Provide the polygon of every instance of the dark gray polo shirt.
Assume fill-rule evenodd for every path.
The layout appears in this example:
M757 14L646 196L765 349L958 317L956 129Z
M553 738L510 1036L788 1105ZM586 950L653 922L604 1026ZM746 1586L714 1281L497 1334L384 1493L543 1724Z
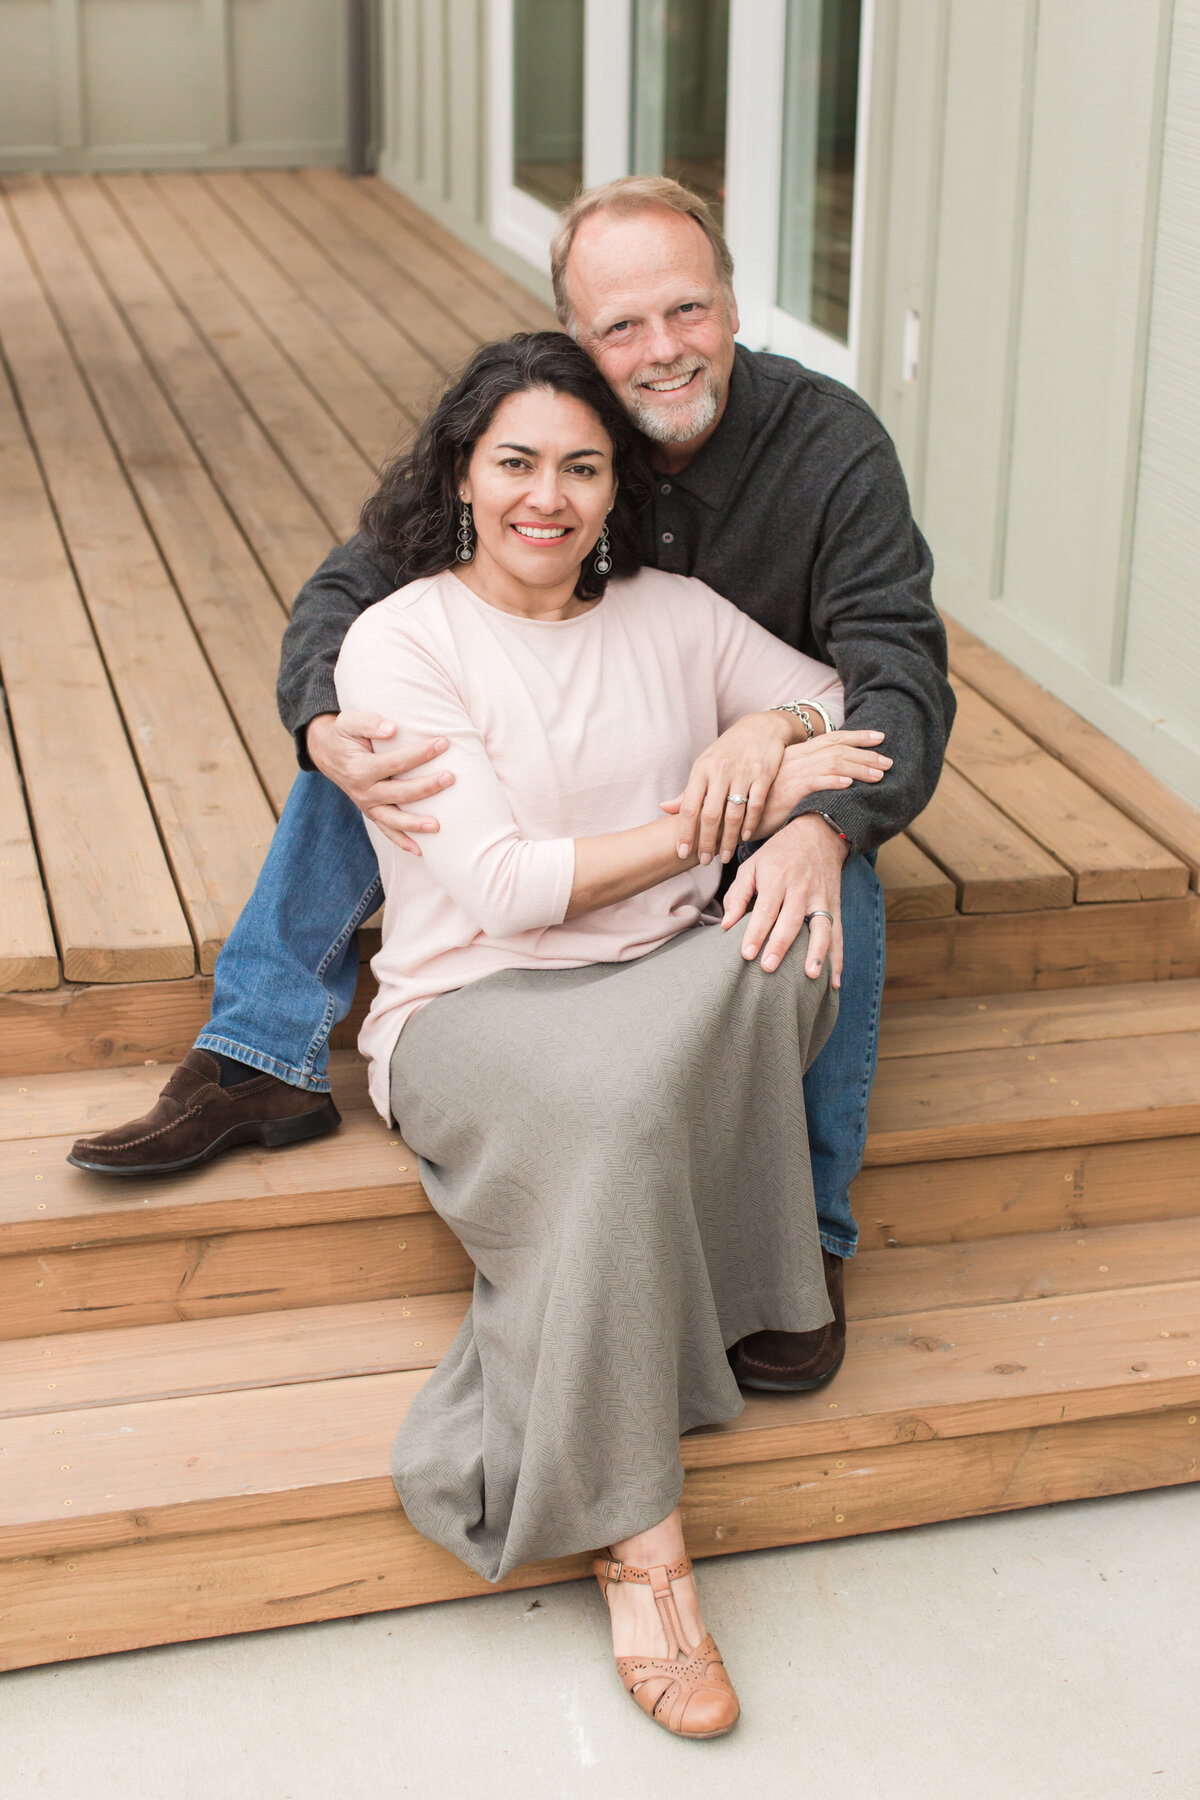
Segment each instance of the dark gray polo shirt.
M738 347L726 411L712 437L681 475L659 475L642 528L641 557L664 570L699 577L784 641L836 666L846 688L846 728L883 730L893 766L882 782L807 797L796 811L826 813L858 850L871 850L904 828L925 807L937 783L955 704L946 676L946 638L930 596L931 555L912 519L906 486L891 439L866 403L843 386L790 360ZM309 768L302 733L313 716L338 711L332 671L345 633L359 612L405 583L397 568L356 537L332 553L298 595L284 639L278 693L282 721L296 734L301 763Z

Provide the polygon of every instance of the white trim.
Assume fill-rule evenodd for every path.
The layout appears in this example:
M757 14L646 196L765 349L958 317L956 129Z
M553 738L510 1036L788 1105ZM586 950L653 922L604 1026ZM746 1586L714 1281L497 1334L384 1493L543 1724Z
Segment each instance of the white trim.
M584 185L591 187L628 174L630 165L633 0L585 0L584 123Z
M726 230L735 261L741 339L751 347L775 350L854 387L860 356L866 215L866 185L875 0L862 0L857 105L848 345L788 313L777 305L787 7L787 0L732 0L726 177ZM764 81L765 70L776 70L776 79Z
M557 215L515 186L512 180L514 114L513 43L514 21L512 0L489 0L490 122L490 228L496 239L544 273L549 271L548 248Z
M726 233L735 262L735 283L740 319L739 338L751 348L762 349L770 343L771 319L777 275L783 110L783 74L786 33L786 0L735 0L731 3L726 141Z

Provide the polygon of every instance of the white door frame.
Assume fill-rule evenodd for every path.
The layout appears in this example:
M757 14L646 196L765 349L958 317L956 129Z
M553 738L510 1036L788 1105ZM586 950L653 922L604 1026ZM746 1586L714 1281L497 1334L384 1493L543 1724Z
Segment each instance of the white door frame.
M787 0L732 0L726 170L726 230L734 257L741 340L754 349L772 349L854 387L860 350L866 205L865 186L875 0L862 0L852 227L849 342L845 344L777 306ZM763 80L768 70L778 71L778 80Z
M585 0L584 47L584 184L589 187L629 173L629 115L632 65L631 48L632 0ZM490 113L491 229L494 236L544 273L549 271L549 245L558 215L553 210L515 186L512 178L514 111L513 0L488 0Z
M777 306L787 0L731 0L726 162L726 229L735 262L741 340L751 348L776 350L854 387L857 374L861 334L867 145L875 0L862 0L853 209L849 342L845 344ZM591 186L629 173L633 0L585 0L584 127L584 183ZM497 240L546 273L556 213L513 184L513 0L489 0L491 229Z

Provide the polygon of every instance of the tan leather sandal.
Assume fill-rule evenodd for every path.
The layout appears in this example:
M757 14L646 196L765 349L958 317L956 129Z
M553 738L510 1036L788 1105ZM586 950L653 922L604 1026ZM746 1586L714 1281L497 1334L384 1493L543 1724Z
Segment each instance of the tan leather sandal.
M592 1566L606 1600L609 1581L650 1584L667 1639L669 1656L660 1659L641 1656L616 1657L618 1672L631 1696L649 1717L675 1735L706 1740L727 1733L739 1718L740 1706L711 1633L694 1647L688 1647L670 1583L692 1571L692 1559L686 1555L674 1564L642 1568L598 1555Z

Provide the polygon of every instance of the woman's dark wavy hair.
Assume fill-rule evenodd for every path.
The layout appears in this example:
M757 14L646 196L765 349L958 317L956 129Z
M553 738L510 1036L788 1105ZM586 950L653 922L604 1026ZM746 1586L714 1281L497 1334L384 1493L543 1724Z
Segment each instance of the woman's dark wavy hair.
M488 428L500 403L511 394L541 388L576 398L593 411L612 442L618 493L608 520L613 576L630 576L642 565L636 550L636 521L651 492L651 476L638 433L617 398L586 352L564 332L525 332L481 348L447 389L420 428L412 447L387 465L361 513L360 528L375 549L393 558L402 573L412 578L443 571L455 563L459 511L458 488L477 441ZM592 601L603 594L608 576L596 573L591 553L584 558L575 597Z

